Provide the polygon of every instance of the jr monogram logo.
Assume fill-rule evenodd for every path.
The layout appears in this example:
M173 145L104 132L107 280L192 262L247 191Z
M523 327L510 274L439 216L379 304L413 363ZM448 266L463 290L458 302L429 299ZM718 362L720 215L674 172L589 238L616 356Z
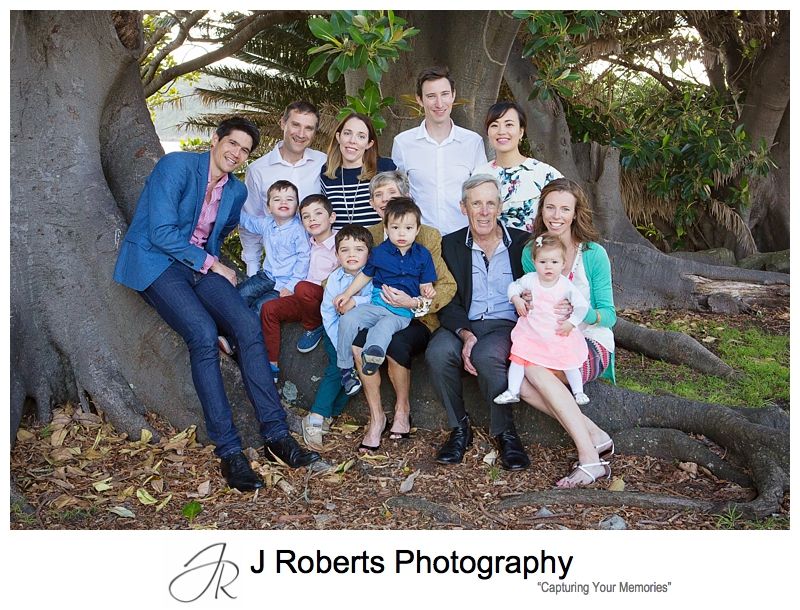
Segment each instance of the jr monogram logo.
M183 567L187 569L175 577L169 584L170 595L177 601L189 603L195 601L201 597L216 583L214 590L214 599L218 599L220 591L230 598L236 599L227 589L239 576L239 567L231 561L223 559L227 543L217 543L209 546L194 555ZM222 581L226 566L232 576L228 580Z

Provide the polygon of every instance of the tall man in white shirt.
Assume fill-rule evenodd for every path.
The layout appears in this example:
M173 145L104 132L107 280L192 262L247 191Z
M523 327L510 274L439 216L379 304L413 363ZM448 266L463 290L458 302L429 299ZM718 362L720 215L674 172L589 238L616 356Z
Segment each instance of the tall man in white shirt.
M327 158L325 153L308 148L316 132L319 121L319 112L313 104L305 101L296 101L287 106L279 123L283 133L283 139L271 151L254 162L247 169L245 180L248 194L243 210L252 216L261 218L265 217L264 204L269 187L278 180L288 180L298 187L298 201L311 194L321 194L320 177L321 169ZM240 227L239 232L242 248L242 258L246 265L248 277L253 275L259 270L263 248L262 237Z
M450 117L456 94L452 78L447 67L433 67L422 70L418 76L416 86L416 100L424 108L425 118L419 126L398 134L393 141L392 158L398 169L407 172L411 195L422 211L422 223L435 227L444 235L463 228L468 223L460 208L461 186L468 179L475 168L487 162L483 140L479 134L455 125Z

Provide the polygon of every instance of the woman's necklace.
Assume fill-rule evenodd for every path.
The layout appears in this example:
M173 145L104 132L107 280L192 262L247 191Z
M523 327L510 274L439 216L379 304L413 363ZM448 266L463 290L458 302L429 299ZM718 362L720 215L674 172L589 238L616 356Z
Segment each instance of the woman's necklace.
M361 188L364 183L358 180L352 202L349 202L347 198L345 186L344 173L345 168L341 167L341 174L342 196L345 207L345 211L347 215L348 224L352 224L355 211L356 202L357 202L360 195Z

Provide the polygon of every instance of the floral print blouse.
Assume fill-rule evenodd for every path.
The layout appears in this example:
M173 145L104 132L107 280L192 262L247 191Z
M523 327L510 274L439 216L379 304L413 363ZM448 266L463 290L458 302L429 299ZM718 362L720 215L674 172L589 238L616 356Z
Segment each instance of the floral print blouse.
M538 207L540 193L543 187L552 180L562 177L561 173L553 167L545 163L532 158L528 158L520 165L509 168L504 168L497 165L496 161L492 161L474 170L473 174L486 173L495 176L501 184L500 197L502 203L501 220L505 226L531 232Z

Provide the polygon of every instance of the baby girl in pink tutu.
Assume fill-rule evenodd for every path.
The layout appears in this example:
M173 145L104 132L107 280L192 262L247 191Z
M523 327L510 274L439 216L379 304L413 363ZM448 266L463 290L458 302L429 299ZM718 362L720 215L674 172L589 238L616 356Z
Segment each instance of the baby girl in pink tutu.
M564 243L557 237L549 233L544 233L535 239L532 250L532 257L536 271L525 275L509 285L508 296L520 317L511 334L512 343L508 376L508 389L493 399L496 404L518 403L520 390L527 367L540 367L563 371L578 405L586 405L590 400L583 391L583 383L580 368L588 356L587 344L578 326L591 306L570 280L563 276L566 255ZM555 306L564 299L568 300L574 309L567 320L559 321ZM530 305L519 295L528 289L533 297Z

